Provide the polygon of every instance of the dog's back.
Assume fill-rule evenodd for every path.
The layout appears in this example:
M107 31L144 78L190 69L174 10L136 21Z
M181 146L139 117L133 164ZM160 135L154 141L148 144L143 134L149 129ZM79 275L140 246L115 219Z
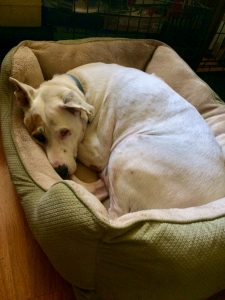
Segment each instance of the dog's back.
M109 159L105 172L109 186L111 200L110 215L116 217L127 212L144 209L159 208L185 207L201 205L225 196L225 178L224 159L220 148L212 132L195 108L186 101L159 78L134 69L126 68L117 65L91 64L84 67L85 71L80 73L82 79L87 85L87 101L98 108L97 119L87 130L86 142L90 147L91 143L90 135L93 137L93 130L98 138L99 145L102 146L101 153L105 160ZM92 155L86 146L86 157ZM83 146L85 150L85 139Z

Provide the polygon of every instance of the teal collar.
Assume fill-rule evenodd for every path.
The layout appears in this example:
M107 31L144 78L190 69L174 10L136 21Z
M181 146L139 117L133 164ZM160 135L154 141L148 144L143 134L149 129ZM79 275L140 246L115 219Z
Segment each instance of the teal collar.
M77 86L83 94L85 93L83 88L79 80L78 79L78 78L71 74L66 74L72 79L73 79Z

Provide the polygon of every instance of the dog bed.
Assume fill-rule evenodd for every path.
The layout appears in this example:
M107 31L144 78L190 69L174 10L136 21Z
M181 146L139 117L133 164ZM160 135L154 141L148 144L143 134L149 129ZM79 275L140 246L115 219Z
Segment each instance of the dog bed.
M70 69L82 64L99 61L108 63L112 62L127 66L134 67L159 76L196 107L211 127L225 155L225 107L217 96L189 67L170 47L158 41L152 40L102 39L95 38L72 41L46 42L24 41L10 51L5 58L2 65L0 87L1 113L1 125L5 151L10 171L28 221L34 235L56 269L74 288L76 299L133 300L141 299L145 300L204 299L225 288L225 198L217 200L206 205L182 209L155 209L126 214L115 220L110 220L104 205L82 187L74 182L61 179L50 165L43 151L30 137L23 125L23 116L16 104L13 93L14 87L8 82L9 75L36 88L44 80L49 79L56 73L63 73ZM78 175L82 180L90 181L95 179L97 175L80 165Z

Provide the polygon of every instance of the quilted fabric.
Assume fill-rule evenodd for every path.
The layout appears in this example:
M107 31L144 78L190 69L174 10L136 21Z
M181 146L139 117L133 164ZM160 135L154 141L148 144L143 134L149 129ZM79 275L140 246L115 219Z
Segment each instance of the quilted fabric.
M141 299L146 300L175 300L202 300L225 288L225 200L221 199L210 204L200 207L184 209L159 210L140 212L125 215L114 221L109 220L105 207L93 196L78 185L70 181L62 181L51 169L42 151L33 143L22 124L22 116L13 103L13 90L7 79L13 72L19 74L18 61L16 56L25 46L26 50L26 57L30 59L39 72L33 84L37 86L43 78L51 77L52 73L41 73L48 56L53 51L45 51L48 47L68 49L66 45L71 45L70 51L77 57L80 51L99 43L104 44L104 51L110 48L109 43L113 40L83 40L74 42L70 41L65 43L31 42L24 42L16 48L11 50L3 62L0 82L1 124L5 150L13 181L21 198L21 202L30 226L36 238L54 266L73 286L77 299L106 300L122 300L126 299L135 300ZM140 46L145 42L145 57L139 65L145 68L162 72L162 77L168 78L175 89L180 89L180 93L189 92L177 84L175 73L173 81L168 74L168 69L163 73L163 66L158 59L162 53L168 53L168 48L155 41L129 41L130 49L133 43ZM183 61L179 58L179 68L193 83L196 91L199 86L207 95L209 104L222 112L224 108L217 104L215 94L196 77L192 77L192 72L187 68L186 73ZM119 61L121 53L126 53L126 44L120 52L111 50L109 56L105 55L105 59ZM26 82L33 82L29 72L33 72L32 68L20 74ZM215 132L223 147L223 131L217 131L214 120ZM201 103L195 104L203 114L207 112ZM39 164L46 165L46 170L35 165L35 157ZM124 62L131 64L129 57L131 49ZM157 68L150 64L158 61ZM187 97L194 99L190 93ZM171 50L174 55L177 60L177 55Z

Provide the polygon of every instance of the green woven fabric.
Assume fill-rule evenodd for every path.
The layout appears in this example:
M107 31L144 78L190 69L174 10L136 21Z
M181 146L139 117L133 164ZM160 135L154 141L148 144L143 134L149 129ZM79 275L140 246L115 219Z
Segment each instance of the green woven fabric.
M67 181L56 182L48 191L44 191L38 184L31 179L23 165L12 135L12 100L13 91L7 80L10 74L13 48L3 62L0 83L1 122L4 146L12 179L21 198L21 203L32 231L51 262L61 275L73 285L77 299L106 300L140 300L202 300L225 288L225 217L189 222L156 221L152 220L138 221L121 226L115 226L106 219L100 217L92 207L83 198L78 196Z

